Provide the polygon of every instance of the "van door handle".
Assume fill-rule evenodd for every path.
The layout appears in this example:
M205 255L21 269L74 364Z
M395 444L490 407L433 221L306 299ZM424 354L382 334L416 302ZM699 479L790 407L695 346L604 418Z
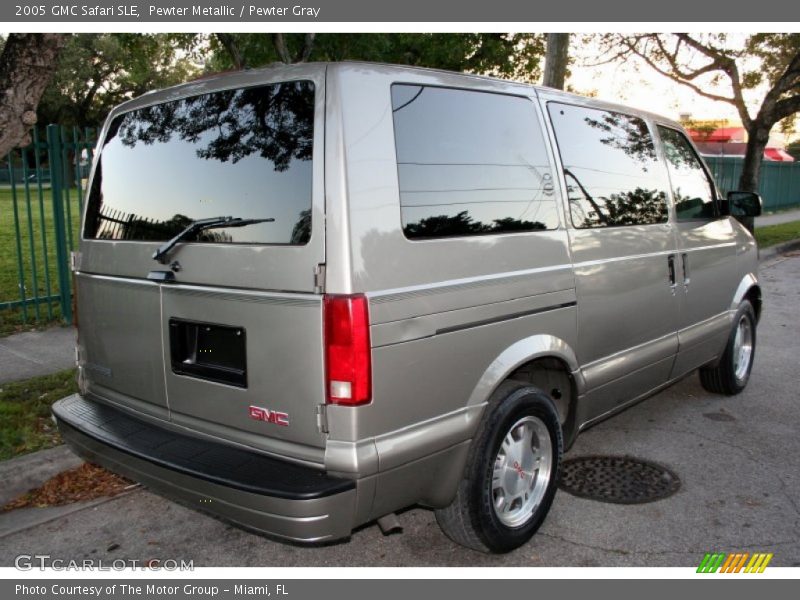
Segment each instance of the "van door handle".
M172 271L160 270L149 271L147 278L149 280L164 283L170 283L175 281L175 276Z
M676 280L675 259L675 255L668 255L668 271L670 287L672 294L675 295L676 291Z
M689 264L688 253L682 253L683 282L685 292L688 292L689 286L691 281L689 269Z

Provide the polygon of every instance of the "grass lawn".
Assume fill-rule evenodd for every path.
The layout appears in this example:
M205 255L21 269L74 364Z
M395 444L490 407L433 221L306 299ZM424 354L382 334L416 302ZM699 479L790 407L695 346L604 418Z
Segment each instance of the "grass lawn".
M49 277L49 294L53 295L59 292L51 192L49 188L42 189L42 206L44 210L40 210L37 186L30 186L30 203L27 202L24 186L17 186L17 204L21 243L24 286L27 298L49 295L45 272ZM11 190L3 187L0 191L0 302L20 300L18 256L13 202ZM54 301L49 304L41 303L38 308L31 304L27 310L27 320L21 308L0 310L0 335L6 335L18 330L29 329L31 325L44 325L60 319L58 302ZM69 193L73 243L77 243L78 238L79 216L77 189L72 188ZM43 225L46 236L42 239ZM48 261L45 269L45 255Z
M796 239L800 239L800 221L792 221L792 222L755 228L755 236L760 247L764 248Z
M0 385L0 461L22 454L55 446L61 443L60 435L50 417L50 407L53 402L77 391L76 376L76 369L69 369L54 374Z

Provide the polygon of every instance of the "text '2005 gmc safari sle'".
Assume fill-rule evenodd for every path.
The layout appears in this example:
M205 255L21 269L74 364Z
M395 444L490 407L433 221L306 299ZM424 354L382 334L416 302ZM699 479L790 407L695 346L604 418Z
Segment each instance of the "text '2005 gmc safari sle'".
M384 65L339 63L285 66L228 74L144 95L112 110L98 143L75 268L79 329L79 392L52 407L64 438L78 454L179 500L261 532L300 542L345 539L355 527L416 503L431 508L450 539L479 551L506 552L527 542L544 520L555 494L563 453L581 430L699 369L703 386L716 393L736 394L746 386L752 366L761 301L755 240L736 219L760 214L760 198L738 191L720 198L709 172L679 124L655 115L544 88L476 76Z

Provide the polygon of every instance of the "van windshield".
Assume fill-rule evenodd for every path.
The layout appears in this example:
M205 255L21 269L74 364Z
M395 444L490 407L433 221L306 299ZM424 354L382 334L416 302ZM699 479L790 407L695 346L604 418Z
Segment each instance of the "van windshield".
M110 123L90 189L84 235L88 239L163 241L173 238L194 221L226 215L247 219L275 218L247 226L200 230L185 241L224 243L306 245L311 233L312 170L314 87L310 81L296 81L203 94L143 108L120 115Z

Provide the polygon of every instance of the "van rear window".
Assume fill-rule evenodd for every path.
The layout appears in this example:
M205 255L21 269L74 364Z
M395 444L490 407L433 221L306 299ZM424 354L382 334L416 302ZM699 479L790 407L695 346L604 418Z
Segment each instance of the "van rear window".
M311 81L295 81L193 96L124 113L113 120L106 135L90 191L84 234L89 239L160 241L170 240L194 220L225 216L252 219L274 218L274 222L258 223L241 227L204 230L186 241L224 243L304 245L311 236L312 163L314 108L314 87Z

